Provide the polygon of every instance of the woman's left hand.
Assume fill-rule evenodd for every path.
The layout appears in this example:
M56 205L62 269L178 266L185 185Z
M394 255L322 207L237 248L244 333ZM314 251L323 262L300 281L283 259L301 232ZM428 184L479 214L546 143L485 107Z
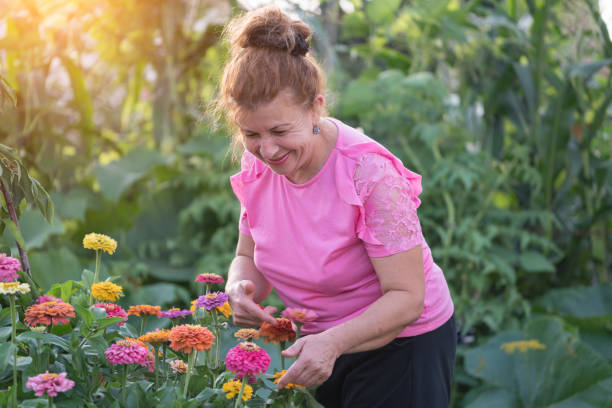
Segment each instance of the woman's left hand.
M340 353L337 351L335 343L326 332L299 338L293 345L282 352L283 357L298 357L278 383L278 389L284 388L288 383L292 383L306 387L317 385L321 384L329 378L331 374L336 360Z

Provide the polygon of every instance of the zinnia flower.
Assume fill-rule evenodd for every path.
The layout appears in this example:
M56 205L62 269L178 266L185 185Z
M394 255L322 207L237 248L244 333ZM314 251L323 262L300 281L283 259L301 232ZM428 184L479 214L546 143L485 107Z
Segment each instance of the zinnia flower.
M38 297L36 301L36 304L39 304L47 302L63 302L63 300L54 296L50 295L45 295Z
M83 243L83 247L88 249L97 250L105 250L109 254L113 254L117 247L117 242L113 239L106 235L94 233L90 233L84 236Z
M277 344L281 341L291 341L295 340L296 334L291 325L291 321L285 318L276 318L277 324L273 325L267 322L263 322L259 330L260 337L262 337L266 343L271 342Z
M106 349L105 354L106 359L113 365L122 364L138 364L142 366L148 366L148 358L149 350L144 346L135 341L125 339L127 340L119 340Z
M0 253L0 281L7 282L11 282L17 279L18 277L17 271L21 270L21 265L19 260L13 257L8 256L4 253Z
M134 306L130 306L128 310L128 315L134 315L138 316L149 315L154 315L159 317L161 312L161 306L143 305L138 305Z
M187 371L188 367L186 363L182 360L171 360L169 364L172 370L176 373L185 374Z
M232 314L231 306L227 300L222 306L218 306L215 308L227 318Z
M40 326L31 327L30 330L36 332L40 333L44 333L46 331L47 327L42 325Z
M298 323L302 323L310 322L316 319L319 316L313 311L308 309L294 308L287 308L281 313L282 317L286 318L294 322Z
M288 370L283 370L279 372L276 372L273 376L274 380L273 383L277 384L287 371ZM306 387L297 384L291 383L289 383L282 388L286 389L299 388L303 389Z
M224 305L224 303L228 301L228 296L223 292L211 292L213 293L208 293L199 297L196 302L196 307L202 307L210 310L214 308L219 307Z
M241 378L247 375L257 375L266 371L270 363L270 357L264 349L251 342L243 342L229 350L225 358L226 368L231 371L236 373Z
M122 287L111 282L106 281L92 284L91 288L91 292L94 298L104 301L116 301L122 294Z
M0 282L0 294L7 295L21 294L25 294L30 292L30 288L29 284L25 283L15 282Z
M164 317L173 319L178 318L182 318L192 314L193 312L189 310L182 310L178 308L172 308L167 311L161 311L158 317L162 318Z
M204 283L211 283L220 285L224 282L224 278L222 276L212 273L203 273L205 274L200 274L196 277L195 281L197 282Z
M209 350L214 343L215 336L210 331L208 328L198 325L191 325L187 324L173 327L170 332L169 338L171 342L170 347L176 351L182 351L188 354L190 354L194 348L198 351Z
M259 338L259 331L255 329L249 328L243 328L245 329L240 329L234 333L234 337L238 338L242 340L250 340Z
M513 354L516 349L521 353L525 353L529 350L533 349L534 350L542 349L546 349L546 345L541 343L536 339L532 339L528 340L523 340L503 343L499 348L503 350L508 354Z
M156 329L155 331L149 332L139 337L138 340L149 343L153 344L164 343L169 341L170 330L164 329Z
M26 309L25 316L25 320L29 326L34 326L43 325L47 326L51 324L55 325L60 324L65 324L69 322L68 317L75 317L75 312L73 307L71 304L62 302L46 302L44 303L31 305Z
M241 381L230 381L223 384L222 389L228 399L231 399L238 395L242 386ZM252 398L253 389L250 385L246 384L245 385L242 396L243 401L247 401Z
M118 327L124 325L127 320L128 316L125 310L121 306L111 303L98 303L91 306L105 309L107 318L117 317L121 317L125 320L117 323Z
M59 373L61 374L50 373L48 370L43 373L33 377L29 377L26 383L26 387L34 390L36 396L42 396L46 394L51 397L57 396L59 392L64 392L74 387L75 382L67 378L67 373Z

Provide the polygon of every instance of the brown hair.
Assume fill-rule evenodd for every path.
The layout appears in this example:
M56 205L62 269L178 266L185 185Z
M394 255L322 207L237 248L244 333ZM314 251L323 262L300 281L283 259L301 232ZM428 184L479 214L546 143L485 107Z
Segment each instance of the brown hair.
M260 105L272 101L282 90L287 89L292 91L296 103L311 107L316 96L325 92L325 79L318 63L308 52L310 47L307 42L313 32L308 25L298 20L292 20L278 8L268 6L251 11L235 18L228 23L224 32L224 37L231 42L231 59L225 66L220 86L220 97L216 104L216 111L228 114L234 122L241 111L255 109ZM240 144L236 136L233 144Z

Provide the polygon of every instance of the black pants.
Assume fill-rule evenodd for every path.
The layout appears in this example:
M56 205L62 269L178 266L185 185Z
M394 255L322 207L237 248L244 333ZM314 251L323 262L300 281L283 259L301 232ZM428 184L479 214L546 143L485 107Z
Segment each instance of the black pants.
M374 350L340 356L336 362L331 377L316 390L316 400L327 408L408 408L447 408L450 402L451 386L455 360L456 344L456 328L454 315L446 323L433 331L414 337L397 338L385 346Z

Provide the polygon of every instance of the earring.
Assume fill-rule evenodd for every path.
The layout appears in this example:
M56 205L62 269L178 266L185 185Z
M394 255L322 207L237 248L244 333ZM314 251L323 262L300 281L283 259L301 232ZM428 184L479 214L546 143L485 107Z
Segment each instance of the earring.
M318 134L319 134L321 130L319 126L318 125L314 125L313 128L313 134L317 135Z

